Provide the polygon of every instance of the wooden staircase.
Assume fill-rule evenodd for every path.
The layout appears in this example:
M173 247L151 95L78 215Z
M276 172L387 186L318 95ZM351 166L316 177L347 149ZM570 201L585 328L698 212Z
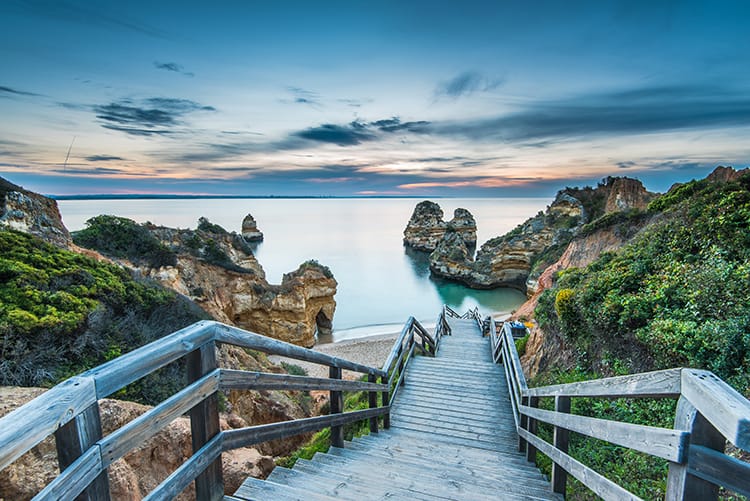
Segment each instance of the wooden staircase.
M391 408L391 429L355 439L343 448L331 447L327 454L317 453L311 461L299 460L293 469L277 467L265 481L249 478L234 495L234 499L253 500L355 500L402 499L419 500L448 499L452 500L557 499L545 477L518 450L518 440L503 367L493 362L488 339L483 338L475 319L447 318L452 336L443 337L436 357L415 357L408 366L405 378L406 383L399 391Z

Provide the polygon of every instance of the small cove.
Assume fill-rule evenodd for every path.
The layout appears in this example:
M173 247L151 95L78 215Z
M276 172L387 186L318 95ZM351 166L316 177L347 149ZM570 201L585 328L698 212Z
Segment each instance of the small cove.
M476 306L485 314L508 312L518 307L525 299L524 294L512 289L476 290L430 277L427 254L409 250L402 245L402 233L419 199L140 199L118 200L63 200L58 202L65 224L72 231L84 228L86 219L101 214L110 214L172 227L194 228L201 215L231 231L240 231L242 219L248 212L254 216L265 236L265 241L255 246L255 253L270 282L279 283L283 274L293 270L305 260L314 259L331 268L339 284L332 342L399 331L404 321L410 316L432 325L443 302L460 312ZM434 199L443 209L446 219L450 219L455 208L462 207L471 211L478 223L478 243L506 232L544 208L551 200L539 198L486 198L482 199Z

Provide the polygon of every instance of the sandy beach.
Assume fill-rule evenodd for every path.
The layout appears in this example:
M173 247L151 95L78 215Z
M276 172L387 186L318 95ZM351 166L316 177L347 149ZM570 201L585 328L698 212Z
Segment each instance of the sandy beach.
M399 333L390 333L343 341L316 345L313 350L333 356L377 368L382 367ZM284 361L304 368L311 377L328 377L328 367L312 363L276 356L270 356L269 359L277 363ZM345 379L359 378L361 374L345 371L343 375Z

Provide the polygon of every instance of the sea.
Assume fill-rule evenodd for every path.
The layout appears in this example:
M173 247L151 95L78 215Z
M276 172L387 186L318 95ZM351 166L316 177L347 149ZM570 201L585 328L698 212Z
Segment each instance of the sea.
M397 332L411 315L426 325L434 325L443 303L460 312L477 306L483 314L503 315L517 308L526 299L522 293L513 289L476 290L430 276L427 254L406 248L402 242L404 229L419 199L409 198L271 198L267 199L178 199L58 200L64 222L71 231L83 229L88 219L96 215L109 214L170 227L195 228L200 217L204 217L230 231L240 232L243 219L248 213L254 215L265 241L254 246L255 255L263 267L269 282L280 283L283 274L294 270L303 262L314 259L331 269L338 283L332 340L319 338L319 342L334 342ZM544 198L444 198L432 200L440 205L448 221L457 207L468 209L477 221L478 245L491 238L504 234L545 208L552 200Z

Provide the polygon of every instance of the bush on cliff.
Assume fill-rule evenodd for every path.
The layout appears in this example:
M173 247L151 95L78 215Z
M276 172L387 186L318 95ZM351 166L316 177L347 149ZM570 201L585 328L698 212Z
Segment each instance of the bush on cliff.
M138 224L134 221L126 218L108 215L100 215L89 219L86 223L86 229L72 233L73 240L76 245L96 250L109 257L127 259L137 265L145 265L155 268L163 266L174 266L176 262L176 253L168 248L149 232L146 226Z
M33 236L13 231L0 231L0 385L47 386L102 363L208 316L193 303L158 285L136 280L123 268L52 246ZM183 372L173 366L130 387L120 396L146 403L154 403L181 388Z

